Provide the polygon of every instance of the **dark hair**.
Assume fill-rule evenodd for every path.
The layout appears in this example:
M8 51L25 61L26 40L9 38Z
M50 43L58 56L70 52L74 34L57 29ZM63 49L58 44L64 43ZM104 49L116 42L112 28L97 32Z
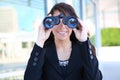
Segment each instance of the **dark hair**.
M64 3L57 3L59 4L55 4L49 13L49 14L53 15L55 10L57 10L64 14L65 15L69 15L73 16L77 18L78 17L75 12L75 11L71 5Z
M60 11L61 13L65 15L74 16L76 18L78 18L77 13L76 15L75 11L71 5L64 3L57 3L57 5L56 3L48 14L49 16L49 14L53 15L56 10ZM49 37L45 42L45 46L46 45L49 43L50 43L54 42L54 36L52 32L51 33ZM72 31L70 38L70 39L73 43L73 41L78 41L76 37L75 36L74 32ZM80 24L77 25L80 26Z

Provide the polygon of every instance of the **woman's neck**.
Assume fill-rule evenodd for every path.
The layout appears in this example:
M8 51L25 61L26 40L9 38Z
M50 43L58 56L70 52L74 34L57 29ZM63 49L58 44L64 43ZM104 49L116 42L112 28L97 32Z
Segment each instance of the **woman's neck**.
M56 49L57 51L57 55L59 60L68 60L70 57L71 52L72 48L71 47L72 45L70 40L61 41L63 40L59 41L61 40L55 40Z
M71 41L69 40L55 40L55 44L57 49L70 49L71 47Z

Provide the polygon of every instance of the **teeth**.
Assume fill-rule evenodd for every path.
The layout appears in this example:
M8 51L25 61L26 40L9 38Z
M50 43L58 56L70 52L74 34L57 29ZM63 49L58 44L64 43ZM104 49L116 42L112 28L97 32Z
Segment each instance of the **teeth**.
M67 32L65 31L60 31L62 32L58 32L59 34L63 36L67 35Z
M58 32L61 34L65 34L67 32Z

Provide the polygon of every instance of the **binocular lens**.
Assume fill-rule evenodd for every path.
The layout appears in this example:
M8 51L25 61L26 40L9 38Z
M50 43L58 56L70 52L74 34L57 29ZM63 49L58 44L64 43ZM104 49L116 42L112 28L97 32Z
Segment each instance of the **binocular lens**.
M73 18L68 19L67 27L68 26L70 28L75 28L76 27L78 23L77 19L72 17Z
M48 18L45 18L43 22L45 27L48 28L52 28L54 25L54 20L50 17L46 17Z

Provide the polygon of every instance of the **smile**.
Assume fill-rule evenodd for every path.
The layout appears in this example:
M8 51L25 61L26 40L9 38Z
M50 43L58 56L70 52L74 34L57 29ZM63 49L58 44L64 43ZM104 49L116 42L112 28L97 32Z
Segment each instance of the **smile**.
M67 31L61 31L57 33L61 34L59 35L67 35Z

